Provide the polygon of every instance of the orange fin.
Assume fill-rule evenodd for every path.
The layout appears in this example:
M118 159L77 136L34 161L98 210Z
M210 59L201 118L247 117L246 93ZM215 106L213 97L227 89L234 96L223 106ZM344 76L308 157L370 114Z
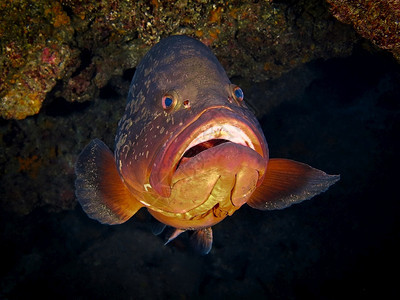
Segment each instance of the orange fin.
M168 238L166 242L163 244L166 245L170 242L176 238L182 233L186 231L186 230L183 229L173 228L173 231L170 233L168 233Z
M75 167L76 178L75 185L76 190L75 194L83 209L89 217L97 220L102 223L109 224L119 224L125 222L139 210L143 206L139 202L135 200L130 192L121 179L118 172L112 152L109 149L102 141L95 139L90 142L82 151L77 160Z
M247 202L251 207L262 210L282 209L294 204L307 200L320 193L326 191L329 187L340 179L340 175L329 175L322 171L311 167L305 164L291 160L285 159L270 159L268 163L267 170L263 182L254 192L251 199Z
M199 254L204 255L208 254L210 251L212 247L213 238L212 229L211 227L206 227L208 228L205 228L194 231L190 238L190 241L193 247Z

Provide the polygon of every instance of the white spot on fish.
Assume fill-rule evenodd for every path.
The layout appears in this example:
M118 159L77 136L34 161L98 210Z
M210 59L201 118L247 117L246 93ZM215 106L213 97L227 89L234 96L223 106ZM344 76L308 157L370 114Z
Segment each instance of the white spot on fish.
M122 152L123 154L125 151L125 160L127 157L127 155L130 148L126 143L123 147Z
M146 202L142 200L140 202L146 206L150 206L151 205Z
M126 129L126 130L130 130L129 129L132 125L132 120L131 119L127 122Z
M146 184L143 185L143 186L146 192L149 191L147 190L152 188L152 186L148 183ZM142 201L142 203L148 206L150 205Z

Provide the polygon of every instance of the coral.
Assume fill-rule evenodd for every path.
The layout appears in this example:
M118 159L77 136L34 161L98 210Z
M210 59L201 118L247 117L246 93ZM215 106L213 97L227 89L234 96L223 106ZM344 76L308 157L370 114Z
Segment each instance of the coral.
M400 1L398 0L377 1L371 0L327 0L331 7L332 14L340 21L348 24L352 24L356 31L365 38L370 40L380 48L390 50L398 61L400 62Z

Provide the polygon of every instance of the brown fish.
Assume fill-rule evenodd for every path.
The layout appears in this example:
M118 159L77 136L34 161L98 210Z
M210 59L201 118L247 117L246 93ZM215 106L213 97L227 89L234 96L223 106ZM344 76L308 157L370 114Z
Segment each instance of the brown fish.
M79 156L76 165L76 196L88 216L106 224L119 224L125 222L141 208L146 207L152 216L160 222L176 229L168 238L168 242L185 230L194 230L191 240L200 253L207 254L212 248L212 232L211 227L231 215L245 203L254 208L264 210L281 209L310 198L324 191L339 179L339 175L330 175L301 163L285 159L269 159L267 143L257 120L245 104L243 90L230 82L223 68L208 47L196 40L186 36L172 36L162 40L147 53L138 66L130 86L125 113L119 123L115 141L114 155L104 143L97 139L88 144Z

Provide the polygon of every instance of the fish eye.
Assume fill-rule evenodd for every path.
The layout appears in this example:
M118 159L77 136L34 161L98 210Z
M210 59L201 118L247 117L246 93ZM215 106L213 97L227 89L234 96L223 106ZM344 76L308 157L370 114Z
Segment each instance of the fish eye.
M164 110L168 111L174 107L176 102L174 97L173 96L169 94L165 94L162 98L162 105Z
M237 86L233 89L233 95L235 99L239 102L243 101L244 97L244 94L241 88Z

